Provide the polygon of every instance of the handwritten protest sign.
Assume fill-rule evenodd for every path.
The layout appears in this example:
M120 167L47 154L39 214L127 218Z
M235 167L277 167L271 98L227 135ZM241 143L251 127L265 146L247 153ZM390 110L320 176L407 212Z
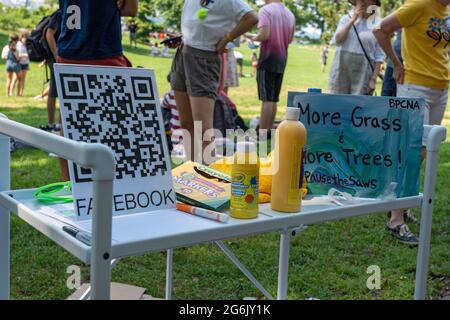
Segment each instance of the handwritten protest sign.
M299 94L293 98L293 106L301 109L301 121L307 129L308 137L305 159L305 175L309 192L313 194L327 194L330 188L336 188L360 197L380 198L387 197L402 197L413 196L419 193L421 153L423 130L423 116L425 101L417 99L339 95Z

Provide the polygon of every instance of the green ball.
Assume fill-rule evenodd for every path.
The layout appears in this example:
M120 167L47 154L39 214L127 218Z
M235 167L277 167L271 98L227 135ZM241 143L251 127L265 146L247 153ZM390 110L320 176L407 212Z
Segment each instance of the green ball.
M199 9L197 13L199 19L201 20L205 20L208 14L208 10L205 8L201 8L203 9Z

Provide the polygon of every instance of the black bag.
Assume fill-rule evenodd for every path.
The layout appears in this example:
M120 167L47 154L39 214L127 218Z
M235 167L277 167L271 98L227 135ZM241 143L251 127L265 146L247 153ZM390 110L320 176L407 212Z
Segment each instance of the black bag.
M223 137L226 137L226 129L235 129L236 127L234 120L234 116L233 111L228 105L226 101L223 96L218 96L215 102L214 113L214 120L213 124L215 129L219 130L221 132Z
M239 128L245 131L249 130L249 128L246 124L242 117L236 112L238 111L234 109L230 110L232 111L234 123L236 129Z
M52 18L56 13L56 12L51 15L44 17L33 30L27 39L26 46L30 61L40 62L48 58L48 57L52 57L52 54L45 37L46 32L49 26L50 22Z

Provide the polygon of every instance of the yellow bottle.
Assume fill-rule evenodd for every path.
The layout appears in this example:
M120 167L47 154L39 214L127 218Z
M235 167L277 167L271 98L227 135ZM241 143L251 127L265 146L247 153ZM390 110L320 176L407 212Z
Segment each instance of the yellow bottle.
M239 142L237 145L237 151L234 156L231 172L231 190L230 213L231 217L239 219L252 219L257 218L259 210L259 176L260 164L256 149L256 145L251 142Z
M289 213L301 212L301 186L303 182L303 152L306 141L306 130L303 124L299 121L300 115L300 108L287 108L286 115L286 120L281 123L277 129L276 134L274 160L274 173L272 181L271 206L272 210Z

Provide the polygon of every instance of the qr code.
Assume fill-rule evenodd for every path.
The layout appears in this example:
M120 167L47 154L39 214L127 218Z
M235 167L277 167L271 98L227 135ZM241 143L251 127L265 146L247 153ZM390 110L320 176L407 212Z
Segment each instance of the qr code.
M141 178L165 174L168 170L164 151L163 128L155 98L156 94L153 86L151 77L133 76L132 70L112 71L122 69L105 69L103 73L91 74L59 74L59 80L61 85L63 113L65 122L66 136L72 140L93 143L101 143L111 148L115 154L116 162L116 179ZM74 177L76 182L91 182L92 170L82 168L74 164Z

